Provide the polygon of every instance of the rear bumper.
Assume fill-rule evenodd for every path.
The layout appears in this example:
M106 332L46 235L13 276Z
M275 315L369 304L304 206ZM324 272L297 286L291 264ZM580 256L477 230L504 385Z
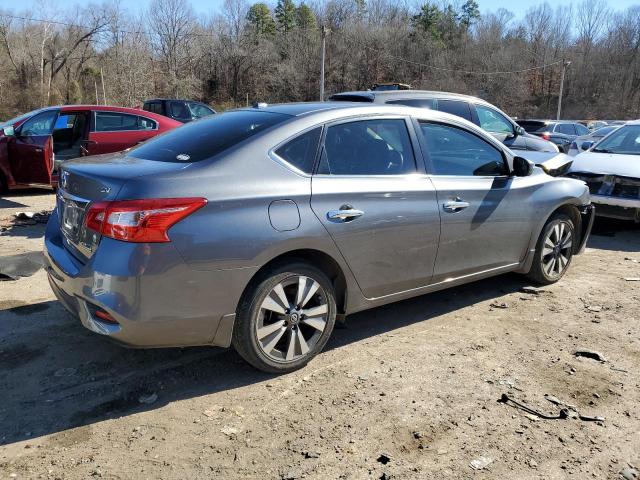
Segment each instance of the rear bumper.
M85 264L81 263L64 246L55 211L50 218L45 237L45 266L53 292L63 305L88 329L131 347L154 347L204 345L229 346L235 313L239 297L255 271L253 268L207 271L195 271L185 264L172 244L133 244L104 238L93 257ZM118 323L106 322L95 316L97 308L107 313Z

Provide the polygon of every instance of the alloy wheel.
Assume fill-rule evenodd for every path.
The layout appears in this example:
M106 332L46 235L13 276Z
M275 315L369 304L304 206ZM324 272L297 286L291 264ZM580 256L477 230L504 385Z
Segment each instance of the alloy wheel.
M568 265L572 254L572 244L573 238L571 225L563 221L559 221L548 231L544 240L541 260L542 264L542 269L547 276L554 278L561 276Z
M309 277L301 275L295 275L286 278L275 286L265 297L262 301L258 314L255 331L259 346L263 353L273 360L280 362L291 362L309 354L314 349L327 325L329 310L327 295L320 283Z

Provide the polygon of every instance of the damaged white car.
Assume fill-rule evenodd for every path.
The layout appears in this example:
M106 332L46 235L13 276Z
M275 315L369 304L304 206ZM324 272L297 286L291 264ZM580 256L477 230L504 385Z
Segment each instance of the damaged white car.
M596 215L640 222L640 119L626 124L610 134L590 149L574 157L568 176L585 181L589 187L592 201L596 206Z

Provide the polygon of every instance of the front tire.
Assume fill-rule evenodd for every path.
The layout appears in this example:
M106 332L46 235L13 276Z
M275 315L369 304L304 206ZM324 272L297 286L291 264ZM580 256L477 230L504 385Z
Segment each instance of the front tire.
M259 370L271 373L287 373L303 367L324 348L334 328L336 315L336 305L334 289L331 282L321 270L305 263L293 263L287 265L274 267L269 270L245 292L240 302L234 327L232 343L237 352L249 363Z
M556 213L548 220L543 229L537 243L532 267L527 277L540 285L548 285L556 282L564 276L571 262L573 256L574 242L576 242L574 221L566 214Z

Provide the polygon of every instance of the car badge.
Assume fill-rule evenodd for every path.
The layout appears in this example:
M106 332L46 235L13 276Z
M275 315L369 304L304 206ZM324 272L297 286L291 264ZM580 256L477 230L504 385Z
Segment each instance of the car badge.
M180 154L176 156L176 159L182 161L186 161L190 160L190 156L187 154Z

